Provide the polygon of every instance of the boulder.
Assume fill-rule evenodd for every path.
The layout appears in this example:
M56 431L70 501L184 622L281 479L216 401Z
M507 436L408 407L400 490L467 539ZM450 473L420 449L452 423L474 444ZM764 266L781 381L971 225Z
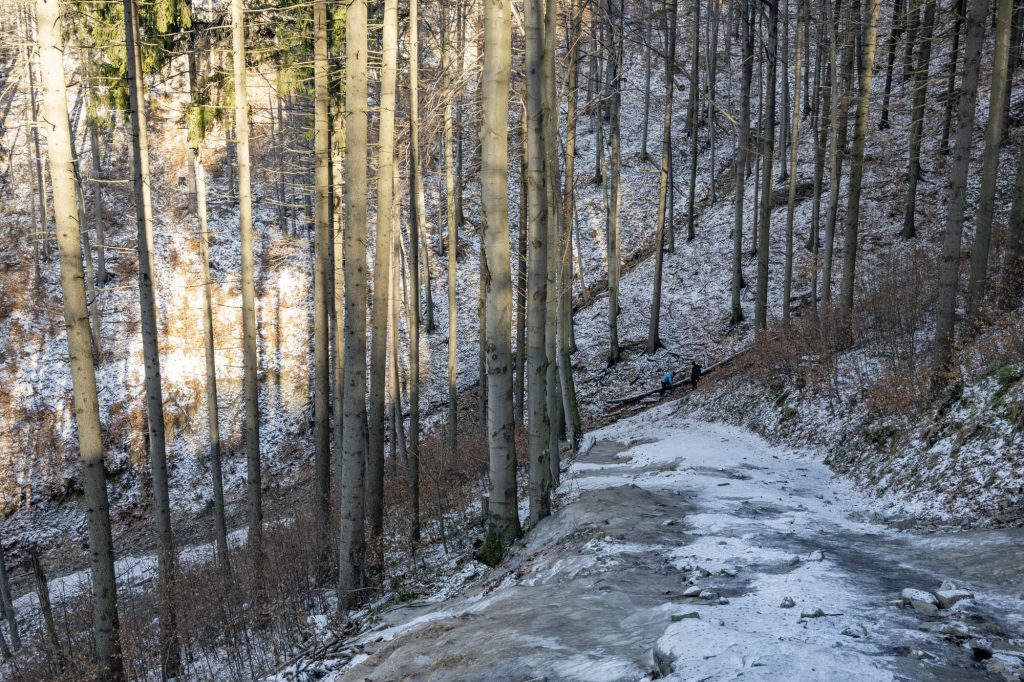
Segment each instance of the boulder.
M691 612L683 614L673 614L671 617L671 622L677 622L681 621L685 619L699 619L700 617L699 612Z
M791 608L795 607L795 602L791 596L785 596L780 604L780 608Z
M712 601L717 601L719 598L719 594L712 590L703 590L699 593L698 597L703 600Z
M959 601L967 599L974 599L974 594L966 590L952 589L947 590L940 590L936 595L940 607L944 609L949 609Z
M915 611L926 616L933 616L938 613L939 605L938 599L931 593L927 591L911 588L905 588L901 593L901 597L904 603L913 607Z
M821 608L817 608L811 611L801 611L800 617L803 619L820 618L826 615L824 611Z
M691 586L686 589L683 593L683 597L698 597L702 591L702 588L695 586Z
M820 550L814 550L807 556L807 561L818 562L825 560L824 553Z

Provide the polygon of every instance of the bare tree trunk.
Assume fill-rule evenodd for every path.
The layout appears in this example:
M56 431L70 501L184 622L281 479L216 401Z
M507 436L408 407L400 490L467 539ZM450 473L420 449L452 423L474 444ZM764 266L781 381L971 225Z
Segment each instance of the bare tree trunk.
M742 36L742 61L741 68L739 136L735 160L735 176L736 184L733 235L732 281L731 298L731 324L736 325L745 320L741 304L741 290L744 284L742 269L742 248L746 178L750 138L750 92L752 76L754 36L753 23L756 9L752 7L751 0L742 0L739 8Z
M607 260L609 344L608 365L613 365L620 360L620 347L618 333L620 254L619 245L621 192L620 187L621 152L621 84L617 49L618 41L613 40L613 53L611 59L614 64L614 79L611 83L611 166L609 176L609 198L606 225L606 238ZM595 125L601 125L600 117L595 114Z
M885 81L882 110L878 128L883 130L889 128L889 110L892 80L897 45L904 30L904 20L902 14L904 0L895 0L889 37L887 51Z
M921 42L918 53L919 59L915 76L910 139L909 164L907 178L908 187L905 201L904 224L901 233L902 239L916 238L916 207L917 189L921 171L920 154L921 150L924 114L926 99L936 4L936 0L926 0L925 11Z
M243 13L243 0L231 0L233 73L235 108L234 124L238 165L238 187L241 263L242 323L244 430L247 464L248 534L249 547L259 556L262 552L262 486L259 423L258 344L255 309L252 207L250 169L247 83L245 53L245 31Z
M313 436L315 471L314 493L315 537L319 574L323 574L328 561L331 499L330 472L331 453L329 404L331 399L328 300L328 278L330 274L330 244L332 237L330 202L331 198L328 33L328 12L326 0L316 0L313 5L314 31L314 137L315 167L315 210L313 276Z
M977 97L980 54L984 37L987 0L967 0L966 32L963 76L957 112L957 129L950 172L949 195L939 271L939 282L935 333L933 343L933 365L936 371L943 372L948 370L952 356L961 246L971 145Z
M66 665L66 660L57 634L48 585L48 581L36 550L33 548L29 550L29 561L35 582L39 605L39 609L43 619L44 628L46 635L50 656L55 668L58 672L63 670Z
M447 233L447 251L448 265L447 269L448 325L448 394L447 431L449 452L456 452L458 423L457 358L458 332L456 280L457 270L458 232L456 203L456 183L454 161L453 101L456 85L452 72L449 33L450 17L446 5L442 3L441 50L441 69L444 76L447 89L443 121ZM517 346L519 354L522 347Z
M386 312L390 293L393 209L394 124L396 96L398 23L398 0L386 0L384 4L379 126L376 238L373 281L373 315L370 366L369 411L369 450L367 458L367 513L369 517L370 569L376 582L381 577L383 521L384 469L384 410L388 316Z
M547 410L547 358L545 340L547 291L547 206L545 164L545 127L543 117L543 24L544 16L542 0L526 0L525 9L528 151L528 223L529 242L528 371L530 518L533 525L550 513L550 479L548 431L550 427Z
M131 122L131 138L133 154L133 186L137 231L140 315L145 376L145 391L150 463L157 539L158 583L160 594L160 641L162 672L165 677L176 677L180 671L180 643L177 636L173 594L175 574L175 553L172 533L166 459L166 451L160 359L159 355L157 310L155 301L156 277L153 256L153 221L150 182L148 136L143 77L141 70L141 38L136 0L123 0L124 11Z
M661 173L657 225L655 239L655 265L652 300L646 352L653 355L662 345L660 337L660 324L663 264L666 229L672 230L671 224L666 225L667 205L670 199L671 185L671 138L675 61L677 14L678 0L668 0L668 7L666 15L667 27L667 46L665 66L665 107L662 146ZM691 83L691 88L695 88L695 83ZM695 106L691 101L691 110ZM691 131L695 139L695 131ZM621 54L616 56L621 60Z
M419 349L420 281L419 277L420 231L410 224L409 233L410 248L409 259L410 288L414 299L408 309L407 329L410 353L408 386L410 411L408 441L408 459L409 493L411 504L409 539L410 549L414 552L420 540L420 499L419 468L420 410L419 400L420 360ZM419 42L418 37L418 0L412 0L409 5L409 19L410 86L411 170L413 187L422 182L422 169L418 137L419 128L418 81L414 82L414 76L418 79ZM416 200L413 224L425 219L424 209ZM357 0L363 4L363 19L365 31L365 0ZM365 89L361 97L364 107L366 102ZM366 46L365 36L361 44L364 53ZM458 160L461 178L461 155ZM461 206L461 194L456 206ZM458 214L461 227L461 208ZM363 61L363 71L365 79L365 61ZM422 197L422 193L416 193L414 197ZM461 107L458 121L461 125ZM365 108L362 121L365 126ZM365 145L365 128L362 139Z
M206 391L209 437L209 447L213 489L214 541L217 559L227 578L230 574L222 467L222 451L220 437L213 317L212 288L209 252L209 231L207 221L206 183L202 148L197 141L193 155L199 234L200 261L202 282L202 303L206 380Z
M767 306L769 263L769 251L771 224L774 153L775 141L776 75L778 55L778 3L769 5L767 57L768 64L766 82L767 101L764 119L764 136L762 152L763 164L763 176L761 189L760 226L758 237L757 285L755 304L755 328L759 333L767 328Z
M822 299L824 308L830 309L832 304L832 278L833 258L840 186L842 179L842 164L846 151L849 99L852 86L853 62L856 41L852 37L852 19L847 21L847 29L844 33L843 58L843 80L841 85L837 79L837 73L833 73L833 104L831 140L832 153L831 157L830 192L826 228L822 282L823 288ZM838 41L841 6L837 1L834 32ZM859 8L859 2L853 2L851 10Z
M869 0L869 20L864 37L864 43L862 57L859 67L860 94L856 117L847 208L844 224L844 259L841 285L840 316L846 326L850 326L853 307L860 207L867 128L868 111L871 91L877 35L877 27L881 0Z
M96 231L97 237L96 251L97 257L97 286L102 289L106 284L107 278L105 250L106 246L105 231L103 217L103 205L101 187L102 173L101 168L98 136L94 122L90 119L88 125L91 155L93 184L93 226Z
M14 608L4 551L2 543L0 543L0 607L2 607L4 617L7 623L11 641L11 646L14 651L18 651L22 645L16 616L16 612Z
M512 402L512 366L511 331L512 291L507 179L508 157L508 97L511 66L511 9L508 4L485 2L484 7L484 58L482 81L482 121L481 132L482 154L481 187L486 264L484 285L486 294L488 400L487 427L490 468L490 494L488 508L488 534L503 544L509 543L521 534L516 491L516 459Z
M688 201L687 230L687 241L692 241L695 237L695 201L697 166L699 117L697 111L699 107L699 78L700 70L699 66L700 28L700 2L693 2L692 57L690 80L690 106L688 116L690 143L690 177ZM667 88L666 103L672 98L672 79L667 79ZM670 136L670 114L666 119L666 137ZM710 184L714 185L714 179L712 175ZM667 103L667 109L671 111L671 105ZM670 50L674 55L674 49L670 46ZM667 152L672 153L669 146Z
M972 253L967 303L967 318L974 320L989 291L988 269L1000 144L1003 137L1003 129L1008 59L1011 28L1013 16L1013 0L998 0L996 6L995 46L992 64L992 74L989 113L985 136L985 147L977 212L975 216L975 241Z
M784 278L782 310L783 325L788 328L790 320L790 303L792 291L793 267L793 226L796 196L800 110L800 94L799 81L802 53L802 45L806 28L806 16L805 3L810 0L800 0L795 47L795 59L793 70L795 84L792 105L790 142L791 146L786 232L786 248Z
M516 365L515 412L517 429L523 429L525 425L527 343L526 339L527 317L527 298L528 216L527 203L528 165L527 120L524 95L524 105L521 114L520 139L521 137L518 241L517 296L516 325Z
M561 276L560 271L560 244L561 240L559 200L561 184L558 153L560 108L556 88L555 39L557 31L557 0L545 0L545 10L543 56L543 112L545 148L545 199L547 203L547 272L545 319L546 389L546 408L549 420L548 441L550 484L553 491L560 483L560 445L561 425L564 417L558 369L559 362L557 346Z
M68 115L63 64L63 45L57 0L37 0L38 44L42 77L43 127L47 134L47 149L54 195L57 242L60 255L60 275L72 386L75 420L77 426L89 539L89 558L92 604L92 636L99 676L104 680L119 681L125 679L120 644L116 586L102 437L85 293L79 225L76 207L72 145Z
M1000 283L1000 302L1004 310L1011 310L1019 304L1024 293L1024 145L1019 151L1014 192L1008 227L1007 242L1005 247L1002 279Z
M648 151L648 140L650 113L652 68L652 34L650 17L643 17L644 24L645 48L644 85L644 108L639 158L641 162L647 163L650 159Z
M339 551L338 609L341 616L359 603L364 567L364 472L367 444L366 379L366 342L367 286L366 277L367 201L367 0L351 0L346 13L346 150L345 158L347 189L345 196L346 227L344 238L345 331L344 455L341 492L341 521Z
M47 193L46 175L44 171L44 160L40 149L39 134L39 125L31 125L32 143L30 149L34 167L35 188L37 192L38 208L38 214L41 232L37 238L41 238L43 245L42 249L44 258L48 260L50 255L49 226L49 218L46 199ZM40 118L39 106L37 100L35 78L35 70L31 56L26 47L26 62L29 80L30 110L33 122L39 122ZM31 41L31 27L30 22L26 20L26 45ZM42 56L39 57L41 79L46 78L42 71ZM37 32L38 34L39 11L37 7ZM30 20L30 11L26 9L26 14Z
M571 0L569 11L568 36L569 49L566 87L567 109L565 159L565 177L562 195L561 244L562 249L559 290L559 352L558 367L561 393L570 448L575 454L581 433L579 411L571 362L573 313L572 308L572 253L573 247L572 234L575 200L575 158L577 111L578 41L581 31L581 11L576 0Z
M345 454L344 448L345 342L345 313L344 246L345 222L344 199L345 191L344 172L346 152L346 131L343 107L337 106L334 112L334 122L332 138L332 175L334 208L332 212L333 224L333 285L334 344L333 428L334 470L332 497L337 501L338 509L332 517L332 521L340 518L340 500Z
M945 104L940 150L941 154L948 154L954 104L957 100L956 89L956 70L958 58L967 0L957 0L954 11L953 43L949 55L949 59L947 67L947 86L944 100Z

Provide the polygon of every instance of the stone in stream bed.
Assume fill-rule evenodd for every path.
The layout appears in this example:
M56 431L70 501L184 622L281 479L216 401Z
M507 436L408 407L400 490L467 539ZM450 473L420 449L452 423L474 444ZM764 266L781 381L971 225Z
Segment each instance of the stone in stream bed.
M780 604L780 608L786 608L786 609L795 607L795 602L793 598L789 596L785 596Z
M820 618L826 615L824 611L820 607L810 611L802 611L800 615L800 619L807 619Z
M683 597L698 597L701 593L703 589L698 586L691 586L686 589L683 593Z
M701 599L709 601L717 601L719 598L719 594L712 590L702 590L698 596Z
M937 597L928 591L911 588L905 588L901 593L902 602L911 606L919 613L926 616L934 616L938 614L939 603Z
M699 619L701 615L697 612L691 612L683 614L673 614L671 617L671 622L677 622L681 621L685 619Z
M807 561L815 562L819 562L824 560L824 553L820 550L814 550L807 556Z
M936 595L940 607L947 610L957 603L963 600L969 600L975 598L974 594L966 590L950 589L952 590L940 590Z

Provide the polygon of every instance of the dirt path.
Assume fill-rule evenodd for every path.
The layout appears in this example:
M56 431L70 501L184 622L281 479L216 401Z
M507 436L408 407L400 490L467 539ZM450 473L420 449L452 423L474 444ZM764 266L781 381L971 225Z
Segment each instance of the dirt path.
M978 531L921 535L867 522L870 502L848 489L812 458L778 450L738 428L666 420L670 405L598 431L599 441L578 461L560 492L569 503L531 532L511 560L451 601L407 606L385 614L381 623L360 639L366 650L333 680L532 680L750 679L1000 679L1024 669L1024 594L1019 566L1024 565L1024 532ZM897 602L904 587L936 591L948 579L975 596L929 617Z

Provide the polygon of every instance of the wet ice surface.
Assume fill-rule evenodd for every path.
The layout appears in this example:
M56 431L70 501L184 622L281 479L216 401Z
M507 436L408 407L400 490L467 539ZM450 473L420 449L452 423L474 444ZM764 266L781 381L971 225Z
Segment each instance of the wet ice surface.
M870 503L837 480L815 459L775 449L749 433L730 427L666 419L670 405L597 432L596 443L575 465L560 490L570 503L535 529L507 563L454 599L436 604L406 607L385 614L380 625L362 637L368 655L335 679L525 680L760 679L1004 679L986 662L975 661L967 639L944 636L940 629L951 624L977 638L985 637L1006 669L1018 666L1024 627L1023 533L1019 531L978 531L920 534L859 521ZM907 587L936 591L945 579L977 596L931 618L890 604ZM688 587L718 593L717 599L685 596ZM779 607L787 596L794 600L791 608ZM819 609L826 615L802 618Z

